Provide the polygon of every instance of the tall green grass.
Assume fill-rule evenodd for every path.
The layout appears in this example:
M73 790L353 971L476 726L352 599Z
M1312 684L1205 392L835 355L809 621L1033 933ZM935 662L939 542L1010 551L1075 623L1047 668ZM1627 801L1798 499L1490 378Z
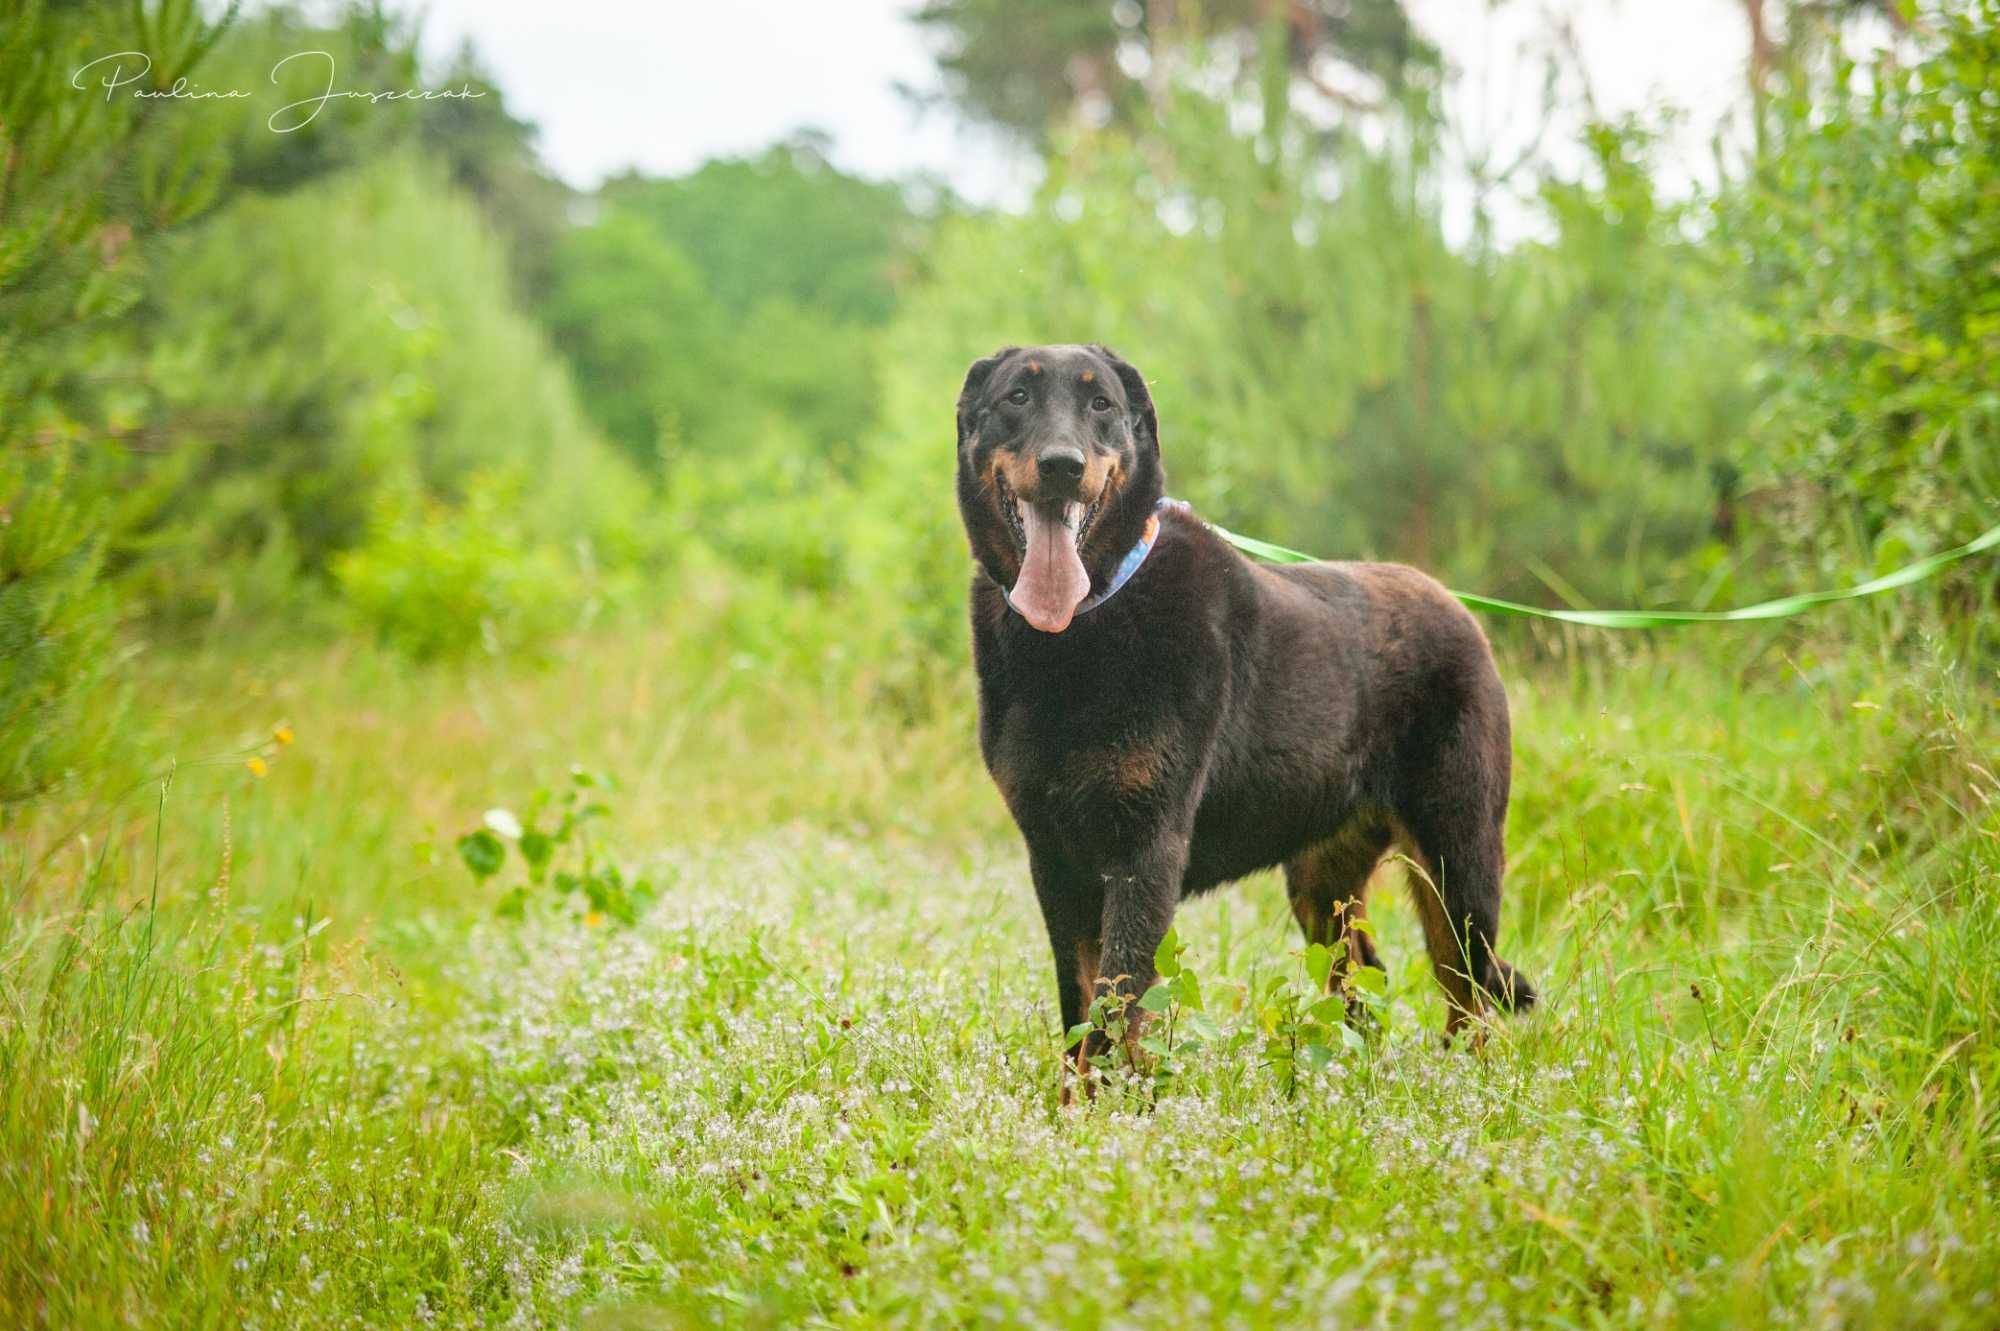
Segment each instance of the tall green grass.
M83 845L57 869L80 895L70 910L12 917L0 939L0 1204L11 1247L0 1267L0 1306L11 1326L291 1325L326 1306L385 1325L408 1321L416 1307L447 1298L489 1306L506 1301L502 1253L465 1247L460 1238L481 1208L480 1180L492 1172L490 1118L468 1094L469 1070L435 1041L444 1012L420 1001L351 942L335 948L308 897L236 901L229 842L209 882L172 882L164 911L154 897L153 869ZM136 886L148 894L136 910L118 902Z
M2000 795L1993 682L1941 662L1761 649L1749 635L1659 647L1557 638L1510 666L1518 745L1505 951L1544 987L1544 1009L1495 1028L1479 1054L1437 1048L1442 1015L1411 912L1387 891L1376 911L1390 973L1385 1038L1292 1087L1264 1060L1259 994L1305 984L1282 888L1268 874L1184 909L1178 928L1220 1034L1165 1082L1116 1078L1089 1108L1058 1110L1053 984L1019 853L976 762L964 694L941 694L922 722L887 720L881 679L721 654L712 636L665 633L569 642L546 669L416 669L372 649L220 652L141 663L161 770L91 817L16 824L0 940L0 1232L0 1321L12 1325L881 1325L1182 1323L1606 1326L1990 1326L1999 1267ZM579 761L620 778L604 849L659 885L660 905L635 928L592 927L551 890L515 923L455 860L451 839Z

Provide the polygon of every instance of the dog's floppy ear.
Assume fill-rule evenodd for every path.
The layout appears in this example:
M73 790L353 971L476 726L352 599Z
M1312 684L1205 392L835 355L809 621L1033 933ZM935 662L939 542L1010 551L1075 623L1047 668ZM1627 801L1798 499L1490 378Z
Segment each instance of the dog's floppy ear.
M1092 347L1111 363L1121 382L1135 418L1135 433L1152 441L1157 450L1159 443L1157 415L1151 396L1144 379L1138 370L1107 347L1099 344Z
M971 428L973 406L992 374L1004 358L1016 351L1017 347L1009 346L1000 349L987 358L976 360L969 369L956 405L957 435L959 447L964 445Z

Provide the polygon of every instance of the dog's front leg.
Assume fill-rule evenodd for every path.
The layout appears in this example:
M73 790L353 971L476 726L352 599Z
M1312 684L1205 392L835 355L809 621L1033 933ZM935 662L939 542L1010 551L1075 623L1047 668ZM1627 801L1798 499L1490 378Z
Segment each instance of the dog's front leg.
M1030 840L1030 869L1053 955L1063 1035L1087 1021L1100 970L1103 905L1102 884L1093 876L1082 872L1057 853ZM1102 1041L1089 1035L1072 1048L1066 1046L1061 1092L1064 1104L1071 1100L1076 1084L1088 1090L1089 1059L1102 1050Z
M1136 1002L1158 978L1154 956L1172 924L1186 866L1186 838L1164 834L1146 845L1141 851L1099 871L1104 893L1100 990L1110 991L1124 1002L1125 1036L1128 1050L1135 1051L1144 1015Z

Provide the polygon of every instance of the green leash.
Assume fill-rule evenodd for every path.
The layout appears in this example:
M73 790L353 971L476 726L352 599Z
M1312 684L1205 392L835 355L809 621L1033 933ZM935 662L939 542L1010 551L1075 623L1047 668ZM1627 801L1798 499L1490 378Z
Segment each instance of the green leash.
M1729 610L1715 611L1569 610L1546 609L1474 593L1454 591L1452 595L1473 609L1540 618L1612 629L1663 627L1686 624L1767 620L1792 616L1822 604L1865 597L1925 580L1952 564L2000 545L2000 526L1995 526L1966 544L1933 555L1882 576L1846 589L1808 592ZM1316 562L1314 556L1211 526L1218 536L1246 554L1276 563Z

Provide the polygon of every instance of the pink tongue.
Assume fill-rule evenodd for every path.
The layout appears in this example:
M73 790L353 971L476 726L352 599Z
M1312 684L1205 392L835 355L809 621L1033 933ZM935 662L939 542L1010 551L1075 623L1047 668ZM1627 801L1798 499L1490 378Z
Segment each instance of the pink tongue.
M1078 604L1089 594L1090 581L1077 552L1075 530L1064 522L1059 512L1048 512L1040 505L1021 505L1026 535L1026 550L1019 576L1009 595L1013 606L1032 626L1043 632L1058 633L1068 628Z

